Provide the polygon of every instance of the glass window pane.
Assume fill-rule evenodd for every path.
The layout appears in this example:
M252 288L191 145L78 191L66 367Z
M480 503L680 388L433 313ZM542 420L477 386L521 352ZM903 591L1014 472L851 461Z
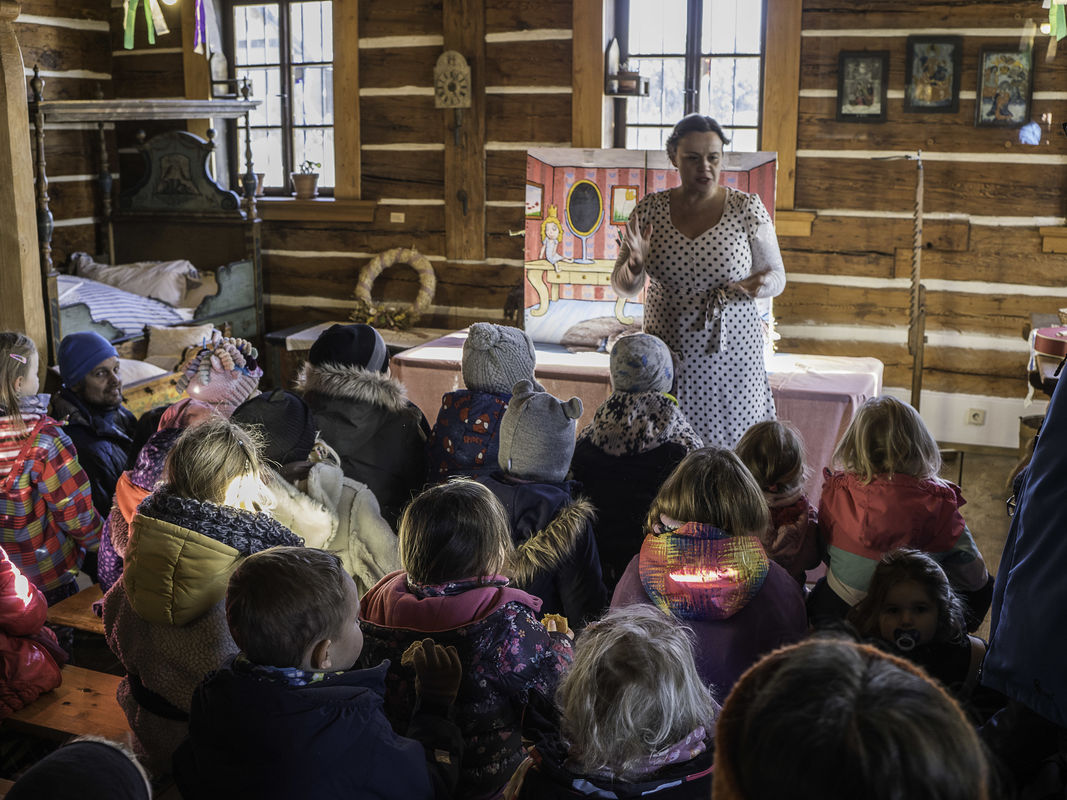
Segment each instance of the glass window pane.
M289 185L288 176L284 174L284 167L282 151L282 132L280 128L274 129L253 129L251 138L252 142L253 162L254 171L265 173L264 182L265 187L285 187ZM243 173L245 168L243 153L244 133L242 129L239 133L239 148L242 154L238 172Z
M333 158L333 128L302 128L294 131L294 171L299 170L299 166L306 160L319 163L321 166L316 171L320 173L319 185L327 187L334 185L335 181Z
M758 131L754 129L732 129L724 127L724 132L731 140L730 144L725 147L726 151L741 152L754 152L758 151Z
M315 2L296 2L290 7L291 39L290 51L292 63L333 61L332 2Z
M758 0L705 0L703 9L702 54L725 53L746 53L759 54L761 50L763 4Z
M277 3L258 5L239 5L234 7L235 64L239 66L268 64L275 64L279 62L279 8Z
M293 82L292 92L293 104L293 124L298 125L333 125L333 66L319 67L297 67L292 68Z
M685 54L686 26L686 3L681 0L631 0L629 30L629 52L634 53L650 53Z
M697 107L704 113L718 120L724 127L732 125L759 125L760 86L759 81L760 59L756 57L738 58L703 58Z
M236 69L236 75L238 79L247 78L251 85L251 98L261 100L261 105L250 113L252 126L282 125L281 74L279 68L263 68L259 69Z
M638 70L643 78L649 78L650 90L649 96L628 99L627 119L630 123L645 124L668 124L672 126L684 115L685 102L684 87L685 70L683 58L644 58L631 60L631 68Z
M627 128L627 149L650 150L663 150L667 138L674 127Z

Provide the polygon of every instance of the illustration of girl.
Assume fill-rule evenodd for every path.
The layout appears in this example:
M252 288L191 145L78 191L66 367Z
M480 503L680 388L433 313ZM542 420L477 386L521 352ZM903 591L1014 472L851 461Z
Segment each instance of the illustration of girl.
M558 216L558 209L557 205L550 205L541 227L541 239L542 243L539 258L549 261L557 273L560 271L559 262L572 263L572 259L563 257L560 251L562 243L562 224Z

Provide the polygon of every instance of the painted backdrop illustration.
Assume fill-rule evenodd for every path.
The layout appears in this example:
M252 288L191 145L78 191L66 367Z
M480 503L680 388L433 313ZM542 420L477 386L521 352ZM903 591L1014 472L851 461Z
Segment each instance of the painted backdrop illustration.
M643 316L643 294L629 300L616 296L610 285L610 277L618 251L620 233L637 201L646 194L678 186L678 178L665 153L660 151L590 150L563 148L540 148L528 150L524 286L525 328L535 342L562 345L573 350L603 349L609 340L632 328L640 329ZM726 153L721 182L734 188L758 194L774 218L775 153Z

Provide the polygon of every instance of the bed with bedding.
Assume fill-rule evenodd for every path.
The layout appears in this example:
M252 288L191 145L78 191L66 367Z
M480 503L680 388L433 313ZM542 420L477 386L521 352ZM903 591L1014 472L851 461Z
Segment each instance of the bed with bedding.
M246 148L243 198L220 185L211 174L211 155L215 148L213 130L206 140L182 130L174 130L137 142L144 170L138 178L122 176L123 190L114 201L104 125L119 121L136 121L245 118L260 102L244 98L203 100L153 99L43 100L43 82L36 75L31 84L35 95L29 107L35 127L38 230L52 353L65 334L93 329L115 343L121 354L143 359L149 348L145 328L202 326L219 328L253 341L264 333L260 249L260 226L254 193L255 185L250 149ZM49 123L96 123L99 129L98 226L104 255L72 254L61 271L53 266L51 250L52 221L43 144Z

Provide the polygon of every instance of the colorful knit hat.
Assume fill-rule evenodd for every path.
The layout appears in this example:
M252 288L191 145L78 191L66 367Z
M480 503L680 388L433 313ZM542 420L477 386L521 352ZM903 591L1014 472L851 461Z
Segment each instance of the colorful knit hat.
M193 399L213 406L225 417L229 417L233 410L255 392L263 372L257 362L258 351L247 340L214 334L187 362L182 375L177 382L177 388L184 391Z

